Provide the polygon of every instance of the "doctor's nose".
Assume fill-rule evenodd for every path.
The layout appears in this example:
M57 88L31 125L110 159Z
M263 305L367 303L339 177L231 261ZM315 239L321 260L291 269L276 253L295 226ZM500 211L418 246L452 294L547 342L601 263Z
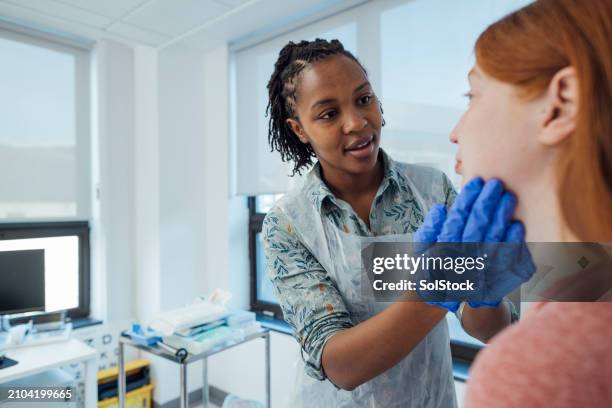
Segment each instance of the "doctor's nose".
M363 129L367 126L368 122L366 118L360 113L356 111L348 111L345 115L343 126L343 130L344 134L349 134L352 132L359 131Z

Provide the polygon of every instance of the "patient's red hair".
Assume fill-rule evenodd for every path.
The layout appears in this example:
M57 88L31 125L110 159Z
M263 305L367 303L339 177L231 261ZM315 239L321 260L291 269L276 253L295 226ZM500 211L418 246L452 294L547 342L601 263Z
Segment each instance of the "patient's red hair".
M571 66L576 70L579 90L575 132L563 142L556 172L559 182L559 196L563 216L569 227L582 241L612 242L612 0L539 0L507 16L488 27L480 36L475 47L477 63L485 73L496 79L517 86L524 98L534 98L543 94L555 74L564 67Z

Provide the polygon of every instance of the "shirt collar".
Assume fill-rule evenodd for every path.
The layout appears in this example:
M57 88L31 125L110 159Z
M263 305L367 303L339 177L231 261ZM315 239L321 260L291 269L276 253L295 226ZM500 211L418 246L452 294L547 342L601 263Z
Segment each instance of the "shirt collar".
M305 183L305 191L308 197L318 210L322 210L323 203L327 202L339 206L334 195L322 179L321 172L321 164L317 162L307 175ZM391 185L399 191L400 180L397 165L381 147L379 154L383 162L384 175L377 195L384 193Z

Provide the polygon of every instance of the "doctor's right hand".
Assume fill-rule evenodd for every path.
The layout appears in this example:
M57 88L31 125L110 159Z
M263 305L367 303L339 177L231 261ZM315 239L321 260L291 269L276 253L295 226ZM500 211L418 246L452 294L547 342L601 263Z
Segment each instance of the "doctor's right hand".
M423 250L429 245L437 242L444 243L475 242L487 243L501 242L524 243L524 228L521 222L511 220L517 203L514 194L505 191L500 180L492 179L486 183L480 178L474 178L465 185L448 213L443 205L439 204L432 207L423 224L416 233L414 237L415 242L423 244L415 246ZM496 276L484 276L487 294L494 294L495 299L488 298L484 301L470 301L470 307L496 306L504 296L529 279L535 270L530 257L520 265L520 271L514 272L511 264L500 264L500 259L506 259L511 263L513 253L507 251L496 258L497 266L486 271ZM430 302L455 312L461 302Z

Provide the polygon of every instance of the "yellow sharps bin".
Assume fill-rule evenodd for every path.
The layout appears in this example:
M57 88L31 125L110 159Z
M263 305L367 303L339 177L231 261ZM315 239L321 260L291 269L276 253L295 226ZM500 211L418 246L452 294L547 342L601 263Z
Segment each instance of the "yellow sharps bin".
M151 408L152 404L153 384L147 384L126 393L126 408ZM113 381L117 383L118 370L117 366L97 372L97 376L98 384L105 384ZM141 370L148 369L150 362L144 359L139 359L126 364L126 376L136 373ZM118 397L111 397L98 402L98 408L118 408L119 404Z

